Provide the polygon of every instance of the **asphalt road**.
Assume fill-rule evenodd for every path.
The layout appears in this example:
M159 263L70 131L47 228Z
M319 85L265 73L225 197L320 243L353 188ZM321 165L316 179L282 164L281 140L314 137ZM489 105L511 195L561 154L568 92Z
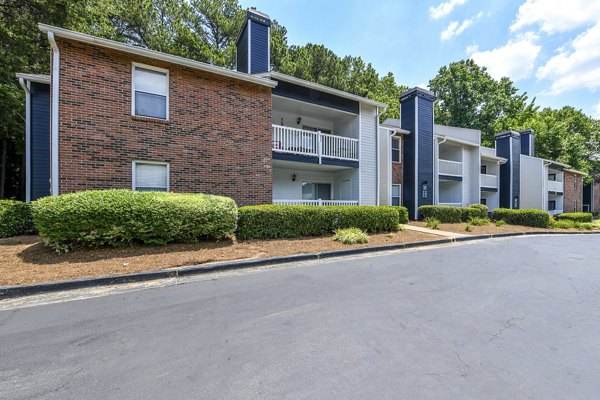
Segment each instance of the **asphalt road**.
M155 288L0 312L0 399L430 399L599 399L600 391L600 236L532 237L489 241L417 251L396 252L377 256L320 261L244 274L227 275L177 286Z

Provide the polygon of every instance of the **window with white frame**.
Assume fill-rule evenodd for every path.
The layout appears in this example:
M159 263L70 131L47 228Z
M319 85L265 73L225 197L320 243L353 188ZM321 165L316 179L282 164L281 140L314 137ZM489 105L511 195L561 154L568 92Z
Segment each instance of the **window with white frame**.
M169 191L169 164L163 162L133 161L132 182L132 189L139 191Z
M139 116L156 118L168 120L168 103L169 82L168 70L134 63L133 66L133 82L132 115Z
M401 139L397 137L392 137L392 162L401 162Z
M393 184L392 187L392 206L400 206L401 204L401 185L399 184Z

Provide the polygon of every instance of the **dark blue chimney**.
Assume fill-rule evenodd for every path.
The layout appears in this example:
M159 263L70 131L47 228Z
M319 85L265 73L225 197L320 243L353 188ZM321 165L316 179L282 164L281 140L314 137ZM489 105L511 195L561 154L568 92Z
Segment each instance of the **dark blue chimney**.
M528 129L520 132L519 131L521 140L521 154L529 156L534 157L534 148L535 144L534 139L534 129Z
M434 154L433 150L434 138L433 132L434 116L433 105L435 97L432 92L419 88L414 88L400 94L400 106L401 128L409 130L410 134L405 136L403 176L403 204L409 209L409 218L418 219L418 207L422 205L432 205L434 200Z
M496 155L508 159L505 164L500 165L500 188L499 192L500 202L500 207L517 209L521 207L519 206L520 186L520 157L522 153L521 146L521 133L513 131L504 131L496 134Z
M269 16L252 8L247 11L246 20L238 37L237 42L237 53L236 58L238 71L253 74L268 72L270 69L270 29L271 21Z

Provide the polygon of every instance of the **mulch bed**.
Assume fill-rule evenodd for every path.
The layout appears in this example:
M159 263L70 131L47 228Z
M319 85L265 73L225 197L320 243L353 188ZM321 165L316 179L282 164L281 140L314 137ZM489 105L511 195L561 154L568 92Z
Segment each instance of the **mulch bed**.
M272 257L278 256L399 243L417 242L438 239L440 237L423 233L405 230L397 233L371 235L368 244L345 245L332 240L331 236L323 237L286 240L255 240L238 242L233 240L213 241L206 241L195 244L172 244L164 246L145 246L137 245L121 248L109 248L89 250L80 249L60 255L43 245L39 236L22 236L0 240L0 286L11 285L21 285L52 281L98 276L113 275L165 269L181 266L202 264L210 262Z
M577 229L552 229L538 228L506 224L505 226L498 227L492 222L485 226L472 226L472 231L470 232L464 231L468 223L462 222L464 223L443 223L439 225L438 230L456 233L471 235L493 234L504 233L526 232L539 231L547 231L559 233L578 231ZM421 227L426 227L426 223L421 221L411 221L409 224Z

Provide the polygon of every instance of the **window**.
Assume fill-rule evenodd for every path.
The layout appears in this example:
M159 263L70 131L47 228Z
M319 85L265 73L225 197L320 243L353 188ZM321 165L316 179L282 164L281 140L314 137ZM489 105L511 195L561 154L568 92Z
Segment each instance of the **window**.
M548 203L548 211L555 211L556 209L556 201L554 200L549 200Z
M138 161L133 161L133 166L132 189L139 191L169 191L169 164L160 162Z
M487 174L487 165L481 165L481 169L480 173L483 174Z
M551 181L556 181L556 175L555 173L551 173L549 174L548 175L548 180Z
M401 204L401 185L397 184L392 184L392 206L400 206Z
M132 84L133 88L132 111L132 115L163 119L168 120L168 94L169 90L168 79L168 70L154 67L133 64L133 79Z
M480 204L485 205L487 205L487 200L486 198L482 198L481 200L480 198Z
M331 200L331 184L325 183L302 182L302 200Z
M392 162L401 162L401 145L400 143L401 139L396 137L392 137Z

